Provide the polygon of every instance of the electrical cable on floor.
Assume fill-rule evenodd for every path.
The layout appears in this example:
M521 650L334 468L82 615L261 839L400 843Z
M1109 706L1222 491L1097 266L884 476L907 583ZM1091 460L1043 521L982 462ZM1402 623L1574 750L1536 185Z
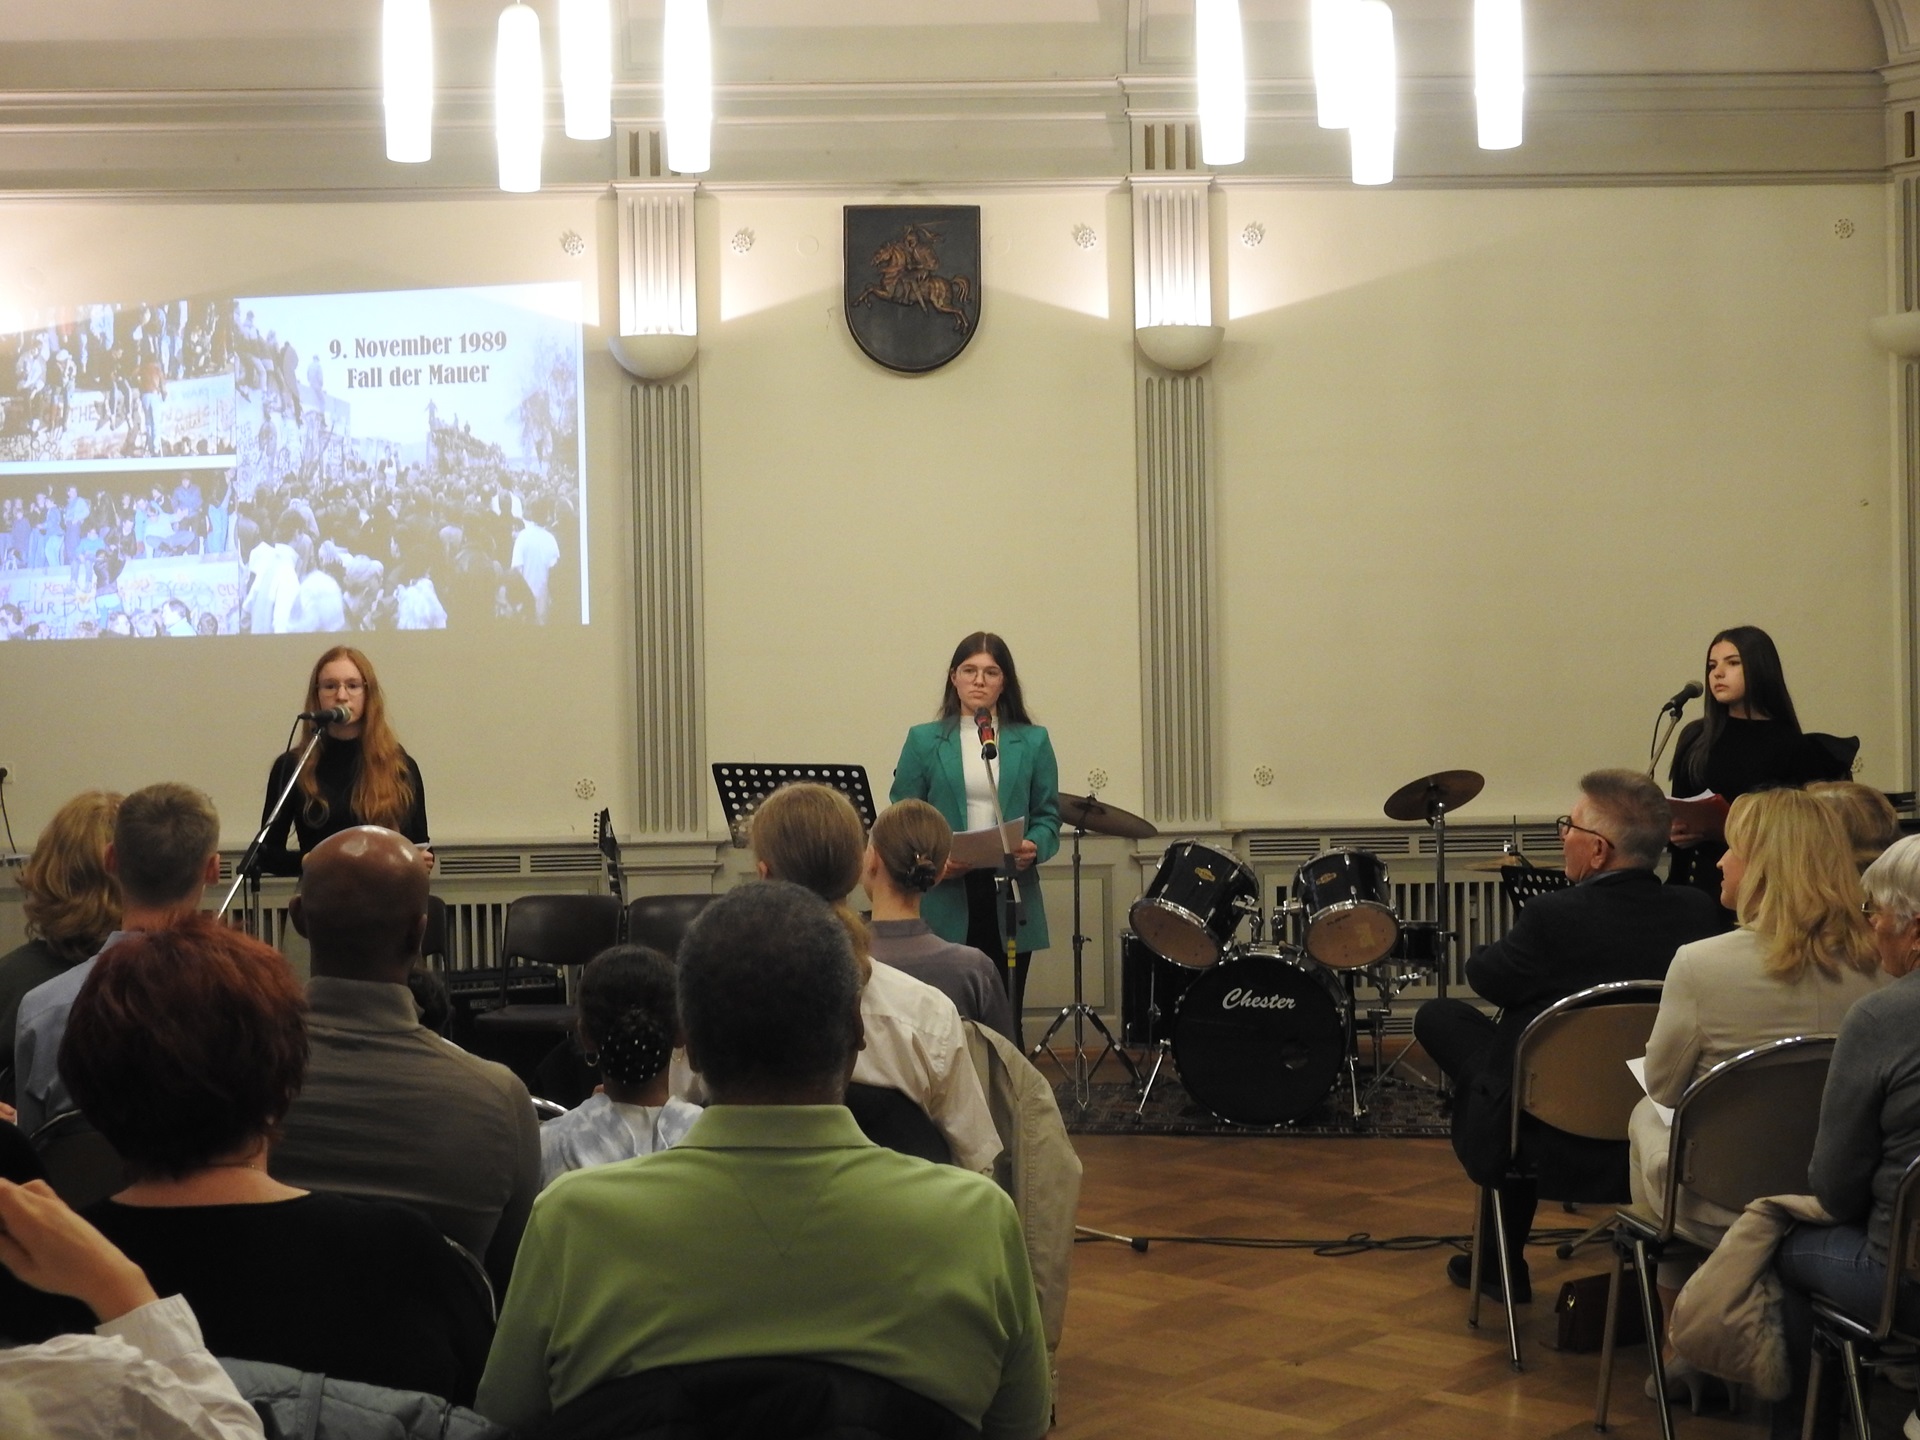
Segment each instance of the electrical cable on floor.
M1472 1235L1406 1236L1375 1238L1363 1231L1341 1239L1320 1239L1242 1236L1217 1236L1178 1234L1132 1234L1123 1238L1139 1253L1150 1243L1199 1245L1226 1248L1278 1250L1304 1250L1325 1258L1339 1258L1376 1251L1411 1252L1448 1247L1465 1252L1470 1246ZM1578 1238L1587 1232L1575 1229L1531 1230L1527 1244L1535 1246L1551 1246ZM1102 1233L1077 1235L1076 1243L1122 1238Z

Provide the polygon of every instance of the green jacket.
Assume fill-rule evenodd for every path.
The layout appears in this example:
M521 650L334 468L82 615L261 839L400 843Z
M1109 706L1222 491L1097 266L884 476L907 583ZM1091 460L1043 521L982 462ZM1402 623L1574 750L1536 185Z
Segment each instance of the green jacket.
M1038 868L1059 850L1058 766L1046 729L1030 725L1010 725L1002 728L995 765L1002 813L1007 820L1024 817L1026 838L1034 840L1038 852L1036 865L1020 874L1020 888L1025 907L1016 942L1020 951L1047 949L1049 938ZM966 828L967 803L961 755L963 727L957 721L935 721L914 726L908 733L895 772L889 801L919 798L935 805L956 832ZM956 877L935 887L923 900L922 915L933 932L954 943L966 943L967 909L964 879Z

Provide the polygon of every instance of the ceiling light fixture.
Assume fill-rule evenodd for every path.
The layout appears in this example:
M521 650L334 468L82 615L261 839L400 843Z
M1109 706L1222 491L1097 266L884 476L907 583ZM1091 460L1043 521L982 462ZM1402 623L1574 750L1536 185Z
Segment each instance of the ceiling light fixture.
M434 90L432 31L429 0L384 0L382 19L382 62L387 158L393 162L418 163L431 159L433 94Z
M1312 0L1310 13L1312 60L1316 94L1318 123L1321 128L1345 129L1350 121L1356 0Z
M608 0L559 0L559 25L562 81L566 137L574 139L604 139L611 135L611 16Z
M1196 70L1199 98L1202 162L1210 166L1238 164L1244 160L1247 110L1244 49L1239 0L1196 0L1195 18Z
M1475 90L1479 147L1492 150L1514 148L1521 144L1525 73L1521 0L1474 0Z
M524 3L514 3L502 11L498 22L495 73L495 121L499 184L503 191L522 193L540 190L544 106L544 80L539 22L536 13Z
M713 117L711 41L706 0L666 0L663 51L663 81L667 168L681 174L705 173L711 166L711 136Z
M1383 185L1394 179L1394 154L1397 123L1397 84L1393 16L1385 0L1359 0L1355 7L1355 61L1353 69L1352 109L1349 121L1353 183L1360 185Z

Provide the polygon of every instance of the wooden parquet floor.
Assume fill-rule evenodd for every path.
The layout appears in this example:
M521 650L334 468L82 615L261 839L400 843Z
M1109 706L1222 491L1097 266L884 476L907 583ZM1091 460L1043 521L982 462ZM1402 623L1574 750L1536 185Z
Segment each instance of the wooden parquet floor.
M1598 1356L1554 1353L1540 1341L1552 1324L1552 1300L1562 1281L1606 1269L1605 1249L1593 1246L1566 1263L1540 1245L1528 1250L1536 1301L1522 1308L1525 1373L1508 1367L1500 1309L1485 1302L1478 1332L1465 1324L1466 1298L1443 1274L1450 1248L1325 1258L1310 1253L1155 1243L1146 1255L1103 1241L1078 1245L1059 1367L1058 1440L1316 1435L1334 1437L1418 1436L1423 1440L1529 1440L1535 1437L1590 1437ZM1463 1234L1470 1228L1473 1192L1443 1140L1140 1137L1076 1137L1085 1168L1080 1223L1118 1232L1320 1238ZM1659 1435L1657 1414L1644 1394L1644 1349L1621 1351L1608 1432L1625 1440L1648 1440ZM1748 1440L1765 1432L1761 1406L1742 1416L1676 1416L1678 1430L1696 1440ZM1570 1229L1592 1221L1543 1201L1537 1225Z

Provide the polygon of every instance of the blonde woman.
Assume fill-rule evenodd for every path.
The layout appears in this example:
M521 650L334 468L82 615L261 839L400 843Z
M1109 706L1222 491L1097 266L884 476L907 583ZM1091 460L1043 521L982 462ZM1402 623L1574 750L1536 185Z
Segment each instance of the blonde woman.
M990 1174L1001 1145L972 1063L957 1008L944 994L898 969L872 961L868 926L846 904L846 896L860 884L867 846L860 819L844 794L819 784L794 784L778 790L764 800L753 817L750 840L760 877L795 883L827 900L848 932L863 976L860 1010L866 1036L851 1077L854 1082L895 1090L907 1096L927 1114L950 1145L955 1162L964 1168Z
M31 859L19 875L29 941L0 958L0 1070L12 1069L16 1018L21 999L31 990L95 955L121 918L118 890L106 869L105 859L122 795L91 789L72 798L55 813L37 839ZM0 1101L12 1102L11 1082Z
M1861 907L1860 879L1845 829L1832 805L1799 789L1752 792L1735 799L1727 824L1721 902L1739 917L1737 930L1680 947L1669 969L1646 1057L1647 1092L1630 1121L1630 1184L1635 1202L1657 1209L1664 1199L1671 1132L1654 1105L1675 1106L1689 1085L1713 1066L1764 1042L1800 1035L1837 1033L1851 1005L1885 983L1874 938ZM1722 1233L1736 1214L1698 1203L1687 1214L1694 1227ZM1668 1308L1689 1268L1683 1262L1663 1262L1658 1287ZM1699 1374L1682 1365L1668 1372L1671 1381L1699 1394Z
M299 876L303 855L328 836L361 825L378 825L399 832L422 849L425 864L432 864L422 777L418 766L398 741L386 717L384 694L368 656L353 647L335 646L323 653L311 671L303 708L308 714L344 707L349 718L325 724L325 739L301 772L295 790L263 845L259 861L266 874ZM317 722L308 722L292 747L276 759L269 776L262 820L285 785ZM288 850L289 829L297 834L300 851Z
M1834 808L1848 837L1856 866L1863 872L1883 852L1899 838L1901 833L1897 814L1886 795L1873 787L1846 780L1809 782L1805 789Z

